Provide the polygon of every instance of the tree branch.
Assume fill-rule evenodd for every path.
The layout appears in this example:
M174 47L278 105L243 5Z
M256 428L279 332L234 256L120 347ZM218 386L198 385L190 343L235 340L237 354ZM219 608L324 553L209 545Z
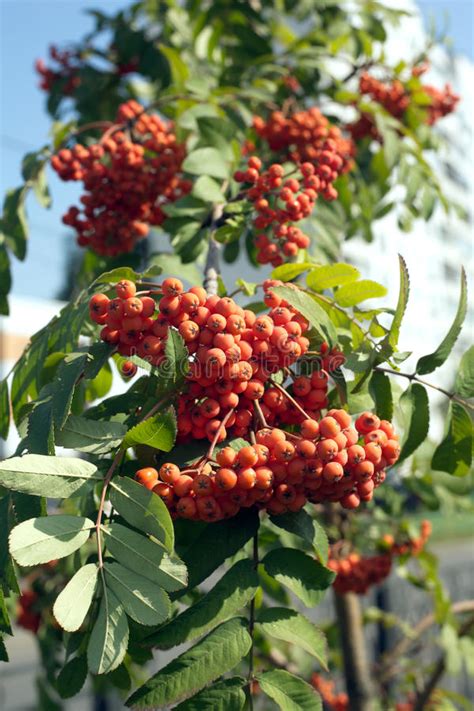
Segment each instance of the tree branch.
M349 699L349 711L373 711L373 705L374 691L370 673L370 666L367 658L364 634L362 610L358 596L354 593L339 594L334 591L334 599L338 625L340 633L343 656L346 688Z
M436 623L436 619L434 614L430 613L420 620L420 622L413 628L412 633L408 636L404 636L386 655L378 672L381 676L382 681L390 678L397 673L395 666L397 659L403 656L408 652L410 648L430 627ZM474 612L474 600L466 600L453 603L450 611L454 614L460 614L468 612Z
M204 276L203 285L207 292L212 295L217 294L218 290L218 278L220 274L219 258L220 250L220 244L216 241L214 236L220 219L223 215L225 207L225 202L214 206L211 214L209 243L208 250L204 272ZM228 185L228 181L224 181L221 192L225 193Z
M474 410L474 406L466 400L453 393L446 390L425 380L420 378L414 373L413 374L405 373L378 366L376 366L374 370L380 372L405 378L412 382L416 382L439 392L446 396L451 400L459 403L471 410Z
M413 707L413 711L423 711L430 700L432 695L435 690L438 683L446 670L446 656L444 653L436 664L432 673L424 687L417 695L417 697ZM474 616L471 616L460 628L458 634L459 637L465 636L474 626Z

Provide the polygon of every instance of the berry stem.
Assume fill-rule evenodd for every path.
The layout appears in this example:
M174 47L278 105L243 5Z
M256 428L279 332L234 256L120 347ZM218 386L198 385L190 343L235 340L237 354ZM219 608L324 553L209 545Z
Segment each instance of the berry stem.
M258 400L254 400L254 405L257 416L261 423L262 427L269 427Z
M205 460L212 459L215 447L216 447L218 440L222 430L234 412L234 408L232 408L225 416L215 434L208 451Z
M69 133L55 150L55 154L56 153L67 144L70 139L75 137L85 132L98 129L101 130L108 129L112 125L112 121L96 121L94 122L90 122L78 127Z
M288 392L281 386L270 378L270 381L274 387L276 387L293 405L304 417L306 419L312 419L306 412Z
M463 405L467 408L474 411L474 405L459 396L425 380L418 377L415 373L411 374L393 370L378 366L373 370L380 372L405 378L412 382L416 382L439 392L446 396L449 399Z

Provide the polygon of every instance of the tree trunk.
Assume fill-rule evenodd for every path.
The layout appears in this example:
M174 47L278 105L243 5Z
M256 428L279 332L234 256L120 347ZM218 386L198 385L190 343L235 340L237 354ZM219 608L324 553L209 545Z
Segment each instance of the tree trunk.
M374 705L374 690L371 678L370 664L367 658L361 607L358 597L354 593L340 594L335 593L334 597L343 655L346 689L348 694L350 711L373 711Z

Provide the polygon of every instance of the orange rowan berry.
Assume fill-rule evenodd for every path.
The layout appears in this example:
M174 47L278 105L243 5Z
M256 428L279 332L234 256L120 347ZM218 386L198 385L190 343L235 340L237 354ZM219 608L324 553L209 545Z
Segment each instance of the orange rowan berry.
M159 478L164 482L168 484L173 485L177 482L181 474L180 470L178 466L172 463L164 463L159 470Z
M236 486L238 478L237 474L233 469L227 468L221 468L217 470L215 478L217 487L223 491L227 491L232 489Z
M245 468L240 470L237 475L237 484L240 489L244 491L248 490L254 487L256 483L256 473L254 469L250 467Z
M157 470L151 467L147 467L137 471L135 474L135 479L146 488L151 490L157 484L158 478L158 474Z
M136 293L136 287L134 283L129 280L121 280L116 284L115 288L117 295L120 299L126 299L134 297Z

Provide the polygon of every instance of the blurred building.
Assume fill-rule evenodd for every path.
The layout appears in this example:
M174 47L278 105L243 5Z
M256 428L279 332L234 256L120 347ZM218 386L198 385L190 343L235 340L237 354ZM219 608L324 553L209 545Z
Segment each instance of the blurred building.
M344 259L357 265L365 278L373 278L388 287L391 304L395 305L399 286L398 252L405 258L409 270L411 286L409 305L403 322L399 350L412 350L414 354L404 367L408 371L414 366L418 357L434 350L442 340L455 316L460 292L460 268L463 264L473 289L473 205L474 187L472 125L474 102L474 63L465 56L452 56L441 46L432 51L432 65L425 82L440 87L449 82L461 97L457 110L437 124L436 128L445 143L440 153L429 158L439 181L447 197L460 205L466 216L463 220L453 210L447 215L439 205L429 222L415 221L412 231L405 233L399 229L396 215L390 214L374 225L374 242L368 245L360 239L351 240L344 245ZM389 47L388 54L392 62L415 55L423 49L428 39L420 16L404 19ZM473 330L472 298L471 308L455 350L456 356L431 377L432 381L449 387L453 384L458 358L472 342ZM413 10L414 6L407 2L406 7Z
M0 317L0 380L4 378L21 355L31 336L47 324L59 311L64 306L62 302L54 300L44 300L10 296L10 315L6 317ZM15 428L11 426L8 440L6 444L0 439L0 458L7 455L11 454L18 441Z

